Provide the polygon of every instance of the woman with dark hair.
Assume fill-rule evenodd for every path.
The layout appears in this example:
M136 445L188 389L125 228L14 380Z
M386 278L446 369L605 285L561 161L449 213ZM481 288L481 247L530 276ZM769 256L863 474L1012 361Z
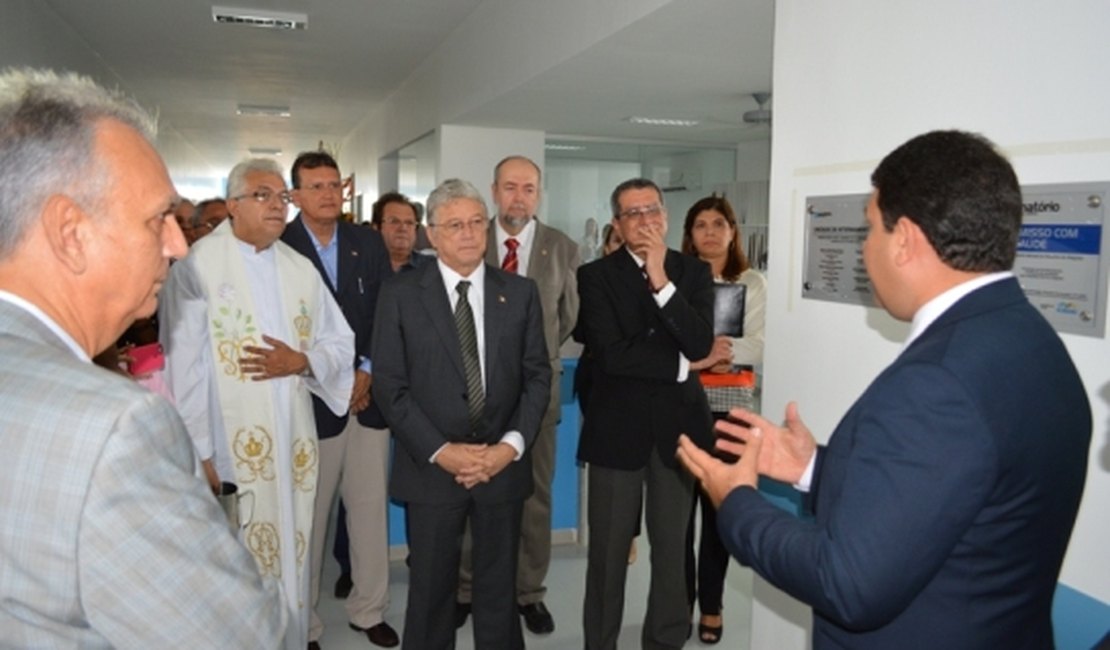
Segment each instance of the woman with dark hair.
M697 201L688 211L683 228L682 252L696 256L709 264L716 283L746 285L741 337L730 337L732 359L703 370L703 376L739 374L738 366L757 366L762 363L766 293L766 281L760 273L751 268L740 244L740 234L734 212L727 199L713 195ZM686 560L688 589L691 611L696 598L701 614L698 625L699 640L707 644L714 644L720 641L723 632L722 603L724 579L730 557L717 534L716 511L707 497L698 490L689 523L687 556ZM722 386L706 386L706 394L715 419L724 419L736 395L735 390ZM694 554L695 522L699 501L701 505L700 539L696 567Z

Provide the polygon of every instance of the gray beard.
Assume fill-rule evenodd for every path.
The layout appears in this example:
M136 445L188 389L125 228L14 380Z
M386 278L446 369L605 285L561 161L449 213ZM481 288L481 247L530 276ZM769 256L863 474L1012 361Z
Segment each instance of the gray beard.
M518 218L507 215L500 215L503 227L507 223L514 230L518 232L525 227L532 218L532 216Z

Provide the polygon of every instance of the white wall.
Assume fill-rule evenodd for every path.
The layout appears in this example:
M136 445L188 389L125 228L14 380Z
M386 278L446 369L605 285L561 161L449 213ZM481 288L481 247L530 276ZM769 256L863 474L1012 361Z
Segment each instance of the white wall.
M99 56L85 45L85 41L51 10L47 3L36 0L3 0L0 21L0 67L24 66L76 72L90 77L108 88L118 87L131 94L126 84L111 70L101 64ZM186 165L174 170L174 180L182 192L195 186L190 181L202 177L219 176L211 174L207 166L176 131L164 124L160 128L156 145L162 156L172 155L175 160L185 161ZM189 197L196 199L208 198L210 189L216 189L221 183L217 182L195 188L204 195ZM155 106L145 98L138 97L148 109Z
M441 44L428 44L432 50L427 59L378 110L372 113L343 140L341 163L346 171L356 171L361 192L377 192L377 159L444 124L450 124L460 116L579 53L626 26L668 4L672 0L561 0L557 2L517 2L513 0L488 0L480 4ZM542 161L542 150L536 160Z
M1110 43L1104 27L1110 23L1110 4L1103 0L1037 1L890 0L881 3L859 0L778 0L776 7L774 70L775 118L772 146L770 282L767 319L765 412L780 415L788 400L799 400L802 415L818 435L827 435L856 396L897 353L906 328L877 310L799 299L803 244L803 200L808 195L868 192L870 172L881 157L912 136L931 129L956 128L982 132L1008 152L1023 184L1110 180L1110 93L1105 82ZM1095 429L1085 496L1061 578L1061 582L1104 602L1110 602L1110 567L1106 551L1110 527L1110 345L1106 338L1063 336L1087 386L1094 414ZM762 581L757 586L752 648L804 648L806 615Z

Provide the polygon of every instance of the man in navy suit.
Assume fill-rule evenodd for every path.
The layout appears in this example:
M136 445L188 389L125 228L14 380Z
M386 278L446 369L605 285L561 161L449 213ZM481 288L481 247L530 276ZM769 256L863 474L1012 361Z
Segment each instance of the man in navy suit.
M515 579L523 502L534 490L529 448L535 439L548 403L552 372L542 328L542 305L534 281L484 263L489 216L480 193L469 183L451 178L436 188L428 198L429 233L438 255L435 263L395 276L383 284L378 300L372 346L375 368L374 395L397 441L390 487L391 495L407 504L411 575L402 647L415 650L444 650L455 647L454 607L464 527L469 523L472 535L474 647L506 650L524 648L516 602Z
M389 433L381 416L370 404L371 370L370 344L376 295L380 282L393 274L381 236L373 230L348 223L341 218L342 182L336 160L327 152L313 151L300 154L292 165L293 201L301 211L283 232L281 239L312 262L331 291L355 335L356 359L351 360L356 370L349 412L337 417L320 399L313 397L314 415L320 443L320 474L314 512L311 551L312 564L311 593L314 606L308 640L317 645L325 627L316 612L328 519L337 488L346 506L350 543L352 590L345 604L351 628L364 633L372 644L391 648L399 643L396 632L383 618L388 605L388 552L386 483L389 463Z
M851 407L825 446L818 446L791 402L782 428L751 412L734 408L732 417L752 425L722 424L718 429L740 441L718 440L719 449L743 455L739 463L727 466L683 440L678 455L719 505L718 530L731 553L779 588L814 607L813 648L1039 649L1052 647L1051 602L1084 485L1092 422L1084 387L1060 338L1026 298L1011 271L1023 212L1019 184L1009 163L982 137L960 132L933 132L912 139L886 157L872 175L873 192L865 210L869 229L862 253L878 303L895 318L913 322L904 350ZM807 489L816 519L801 521L763 500L755 488L757 473Z

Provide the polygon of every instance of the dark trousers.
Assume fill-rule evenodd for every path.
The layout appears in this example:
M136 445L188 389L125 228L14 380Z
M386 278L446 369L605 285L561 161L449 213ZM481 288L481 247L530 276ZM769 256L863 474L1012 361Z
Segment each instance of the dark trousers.
M721 611L725 576L727 571L730 555L721 541L717 528L717 512L709 498L700 489L695 492L687 530L686 562L687 593L691 611L696 598L700 614L705 615L719 615ZM696 561L694 552L696 513L700 502L701 513L700 537Z
M688 638L690 617L686 593L685 565L681 560L686 540L686 526L692 501L693 481L684 470L664 465L654 450L647 466L638 470L619 470L590 465L588 471L588 508L589 544L583 620L586 650L615 650L622 623L629 547L637 526L643 496L646 490L645 520L650 547L651 574L647 609L643 626L641 645L645 650L681 649Z
M523 640L515 596L516 562L519 544L522 500L488 504L469 500L450 504L408 503L410 582L402 646L406 650L449 650L454 648L456 631L454 620L455 600L463 533L469 521L473 542L473 600L472 607L475 647L523 650Z

